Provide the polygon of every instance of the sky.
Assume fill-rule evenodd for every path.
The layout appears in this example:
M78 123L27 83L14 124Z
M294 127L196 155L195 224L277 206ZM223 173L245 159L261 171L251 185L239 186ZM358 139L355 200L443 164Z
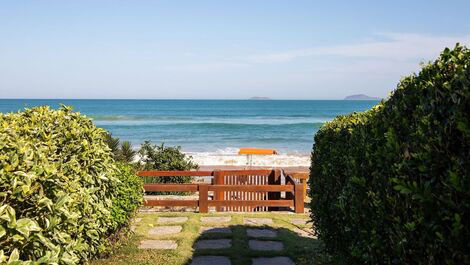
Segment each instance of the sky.
M470 1L397 0L393 1L275 1L203 1L85 0L75 1L0 0L0 98L127 98L150 99L244 99L259 95L276 99L340 99L352 94L366 94L370 96L386 97L394 89L401 78L419 70L421 64L436 58L445 47L453 47L457 41L470 46Z

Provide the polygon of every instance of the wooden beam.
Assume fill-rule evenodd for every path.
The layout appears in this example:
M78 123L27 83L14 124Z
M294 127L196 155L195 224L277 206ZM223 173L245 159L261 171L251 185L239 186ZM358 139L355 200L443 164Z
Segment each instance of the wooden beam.
M209 206L236 206L234 207L243 206L285 206L290 207L294 206L294 201L290 200L237 200L212 200L208 201Z
M198 185L199 195L199 212L202 213L207 213L208 211L208 184L200 184Z
M290 192L294 191L294 186L292 185L271 185L273 186L267 185L210 185L209 187L209 191L227 191L248 192L273 192L290 191Z
M144 204L144 206L170 206L168 207L177 206L188 206L197 207L198 205L198 200L147 200Z
M144 184L144 190L147 192L153 191L164 192L196 192L198 188L197 186L199 185L195 184L165 184L161 183L163 184Z
M304 197L303 192L304 194L304 189L303 184L295 184L294 187L295 193L294 198L295 204L294 208L295 213L304 213Z

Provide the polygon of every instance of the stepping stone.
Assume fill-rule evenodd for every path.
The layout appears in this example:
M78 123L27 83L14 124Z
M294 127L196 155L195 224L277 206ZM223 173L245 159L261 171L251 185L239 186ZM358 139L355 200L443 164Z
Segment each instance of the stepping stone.
M249 237L260 238L273 238L277 236L277 231L275 231L268 229L247 229L247 234Z
M202 217L200 218L201 222L206 223L220 223L229 222L231 221L231 217L229 216L227 217Z
M176 249L178 245L177 244L175 241L171 240L144 240L140 242L139 249Z
M134 221L134 223L137 223L141 221L143 219L141 218L136 218Z
M195 249L219 249L230 248L231 246L231 239L218 239L214 240L198 240L195 244Z
M130 228L132 232L135 232L136 228L135 224L134 226L133 224Z
M313 233L313 229L302 230L302 229L295 228L293 231L299 235L299 236L304 237L310 238L317 239L317 235L316 237Z
M307 225L307 224L309 220L305 219L291 219L291 223L295 225Z
M222 227L218 228L212 227L201 227L200 229L200 233L206 234L209 233L221 233L228 234L232 233L232 231L230 227Z
M183 223L187 221L188 219L188 217L162 217L158 218L158 223Z
M249 245L250 249L254 250L263 251L278 251L283 250L284 246L282 242L278 241L267 241L253 240L249 240Z
M244 218L244 224L247 225L258 225L273 224L273 220L270 218Z
M252 259L252 265L295 265L295 263L288 257L284 257L280 256L282 257L264 258L256 258Z
M182 231L182 227L180 226L158 226L149 230L148 234L151 235L165 235L178 233Z
M198 256L193 258L191 263L189 264L192 265L231 265L230 259L224 256Z

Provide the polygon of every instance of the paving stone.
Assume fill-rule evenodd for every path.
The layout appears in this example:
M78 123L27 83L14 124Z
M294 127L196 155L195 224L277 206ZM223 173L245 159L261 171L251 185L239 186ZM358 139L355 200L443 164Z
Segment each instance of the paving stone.
M221 233L228 234L232 233L232 231L230 227L218 227L220 228L214 227L201 227L200 229L200 233L206 234L209 233Z
M138 223L138 222L142 221L142 218L136 218L134 221L134 223Z
M176 249L178 245L177 244L175 241L171 240L144 240L140 242L139 249Z
M217 249L230 248L231 246L231 239L217 239L213 240L198 240L195 244L195 249Z
M295 228L293 231L298 234L298 235L302 237L306 237L315 239L318 237L313 234L313 229L309 228L311 229L304 229L306 230Z
M252 259L252 265L295 265L295 264L289 257L285 257L281 256L282 257L263 258L256 258Z
M202 217L200 218L201 222L206 223L220 223L229 222L231 221L231 217L229 216L227 217Z
M272 238L277 237L277 231L275 231L268 229L247 229L247 235L250 237L258 238L263 237Z
M270 218L244 218L244 224L247 225L258 225L273 224L273 220Z
M151 235L165 235L178 233L182 231L182 227L180 226L158 226L149 230L148 234Z
M307 225L307 224L309 220L307 219L291 219L291 223L295 225Z
M276 251L283 250L284 247L282 242L278 241L269 241L253 240L249 240L249 245L250 249L254 250L265 251Z
M133 224L130 229L131 229L132 232L135 232L136 228L135 224L134 226Z
M183 223L187 221L188 219L188 217L161 217L159 218L158 219L158 223Z
M189 264L192 265L231 265L230 259L228 257L222 256L198 256L193 258L191 263Z

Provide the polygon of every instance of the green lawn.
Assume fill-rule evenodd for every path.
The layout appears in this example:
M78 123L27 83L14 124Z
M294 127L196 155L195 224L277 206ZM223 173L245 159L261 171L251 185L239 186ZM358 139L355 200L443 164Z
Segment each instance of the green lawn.
M135 233L124 240L121 247L117 249L111 257L94 261L89 264L93 265L114 264L129 264L138 265L151 264L178 265L189 264L193 256L206 255L223 255L229 257L233 265L251 264L251 258L258 257L289 256L297 264L313 264L313 256L319 252L320 244L317 239L299 236L293 229L301 229L307 231L311 224L303 225L293 225L289 220L302 218L309 219L307 214L270 213L262 214L214 213L210 214L188 213L141 213L136 217L143 219L135 225ZM284 242L284 251L268 252L253 251L249 249L246 231L247 226L243 224L243 217L270 218L274 221L272 225L257 227L270 228L278 231L278 238L265 240L276 240ZM188 221L182 224L183 229L179 234L154 236L148 235L148 230L157 225L157 217L180 217L182 216L189 217ZM213 239L228 238L232 239L232 247L228 249L212 250L194 250L192 247L195 241L202 238L207 239ZM178 248L174 250L143 250L138 248L139 242L146 239L167 240L175 240L178 244ZM232 234L207 234L201 235L199 231L201 226L210 227L219 227L228 226L232 228ZM232 216L231 221L223 224L202 224L199 218L204 216ZM160 224L164 225L177 225L175 224Z

